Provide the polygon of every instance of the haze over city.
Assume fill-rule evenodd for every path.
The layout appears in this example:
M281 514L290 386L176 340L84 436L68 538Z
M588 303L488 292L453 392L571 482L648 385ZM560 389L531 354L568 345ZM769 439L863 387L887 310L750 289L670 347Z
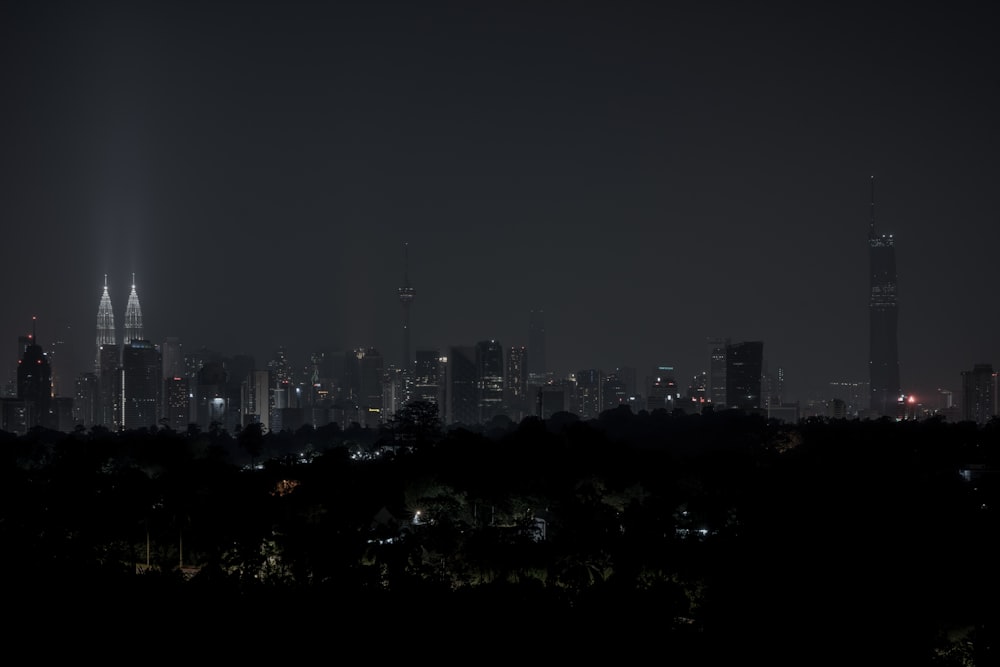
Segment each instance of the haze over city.
M649 3L305 3L7 2L0 9L0 81L8 103L0 107L0 196L7 295L0 317L9 373L17 362L15 342L35 325L44 349L61 340L55 363L64 376L93 369L96 311L106 275L117 314L123 312L134 273L148 340L179 337L188 352L203 347L266 362L281 345L303 363L312 351L374 346L393 364L399 356L404 244L408 244L413 349L438 348L496 338L504 346L527 344L529 309L545 310L548 368L558 376L588 368L634 367L640 380L656 365L674 365L680 385L708 365L707 337L763 341L767 366L783 369L790 400L824 399L829 382L868 380L870 178L875 176L875 226L895 239L898 279L900 376L903 389L922 398L941 388L960 390L960 373L979 362L1000 363L1000 318L993 304L993 259L1000 237L995 189L1000 145L995 11L976 3L937 8L718 4L685 8Z

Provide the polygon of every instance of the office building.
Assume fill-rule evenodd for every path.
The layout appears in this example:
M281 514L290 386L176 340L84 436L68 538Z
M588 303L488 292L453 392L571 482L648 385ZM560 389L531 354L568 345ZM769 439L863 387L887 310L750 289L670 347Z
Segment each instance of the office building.
M133 337L122 348L121 378L122 408L122 430L131 430L146 428L157 428L161 414L162 378L162 361L159 350L148 340Z
M715 406L720 408L729 407L726 394L727 390L726 371L726 347L731 343L729 338L708 338L709 354L709 370L707 398Z
M961 372L962 382L962 414L963 420L984 424L997 414L996 398L997 394L997 376L990 363L976 363L972 370Z
M897 410L897 403L901 394L897 336L898 318L896 261L893 235L876 234L874 208L874 177L872 177L871 215L868 238L869 242L870 291L869 306L870 329L869 354L869 387L871 394L869 408L872 417L894 416Z
M33 330L30 341L26 346L17 368L17 398L28 406L28 428L39 426L54 430L57 426L53 405L51 367L43 348L38 344Z
M479 408L478 403L476 350L474 346L457 345L449 347L446 388L447 404L445 425L462 425L473 426L479 422Z
M758 341L734 343L726 346L726 398L728 407L748 411L762 409L762 395L763 343Z
M483 424L504 413L504 360L503 349L498 341L493 339L478 342L476 346L476 378L478 417L478 423Z

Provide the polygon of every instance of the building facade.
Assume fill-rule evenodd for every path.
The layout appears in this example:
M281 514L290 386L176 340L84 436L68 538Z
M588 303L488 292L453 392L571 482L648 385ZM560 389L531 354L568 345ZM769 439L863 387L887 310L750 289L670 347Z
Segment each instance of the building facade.
M876 234L874 211L874 178L872 178L871 216L868 239L869 243L870 289L869 303L870 333L869 357L870 397L869 410L874 417L895 415L898 401L901 393L898 353L898 316L896 260L893 235Z
M997 414L997 376L990 363L976 363L972 370L962 371L962 401L961 405L963 420L984 424Z
M162 361L159 350L148 340L135 338L131 340L122 347L121 379L122 430L157 427L162 413Z
M726 386L727 406L746 411L754 411L762 408L762 395L763 343L759 341L750 341L730 344L726 346Z

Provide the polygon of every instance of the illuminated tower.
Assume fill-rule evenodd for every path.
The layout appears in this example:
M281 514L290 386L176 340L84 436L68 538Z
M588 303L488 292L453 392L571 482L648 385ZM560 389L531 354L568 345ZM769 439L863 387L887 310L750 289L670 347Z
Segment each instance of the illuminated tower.
M133 275L131 290L126 307L125 318L125 335L123 343L127 345L133 340L139 340L143 339L142 322L142 315L136 290L134 274Z
M871 179L871 215L869 232L870 290L869 312L870 316L870 350L869 363L870 385L870 410L875 417L895 414L896 404L900 394L900 377L897 346L897 326L898 320L897 297L897 278L893 235L877 235L875 229L874 204L874 175Z
M113 311L108 289L106 273L102 297L100 301L97 319L96 338L95 373L99 376L101 371L101 349L103 345L116 346L116 338Z
M404 243L404 275L403 286L398 288L398 295L403 311L403 326L401 367L407 378L411 375L412 368L410 332L410 307L415 295L415 290L410 284L408 274L408 243Z

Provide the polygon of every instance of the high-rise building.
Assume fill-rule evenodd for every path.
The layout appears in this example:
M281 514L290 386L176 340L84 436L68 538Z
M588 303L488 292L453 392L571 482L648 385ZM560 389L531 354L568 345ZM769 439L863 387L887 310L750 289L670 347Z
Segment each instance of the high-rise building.
M602 395L602 411L611 410L617 408L622 405L629 405L630 393L626 382L617 370L606 375L603 382Z
M179 338L173 337L167 337L161 345L162 367L162 374L165 379L169 379L175 377L181 377L185 375L185 362L182 345Z
M100 423L100 402L99 379L95 372L86 372L79 375L76 380L73 401L73 422L88 428Z
M527 394L528 388L527 347L522 346L512 346L507 350L505 380L505 401L507 413L514 422L521 422L528 413L528 402Z
M52 429L57 427L52 402L52 388L51 367L42 347L38 344L33 330L30 343L26 347L17 369L17 398L28 405L28 427L39 426Z
M441 392L443 385L442 371L443 367L440 353L435 349L417 349L415 353L415 358L411 399L432 403L439 407L439 417L440 415L440 408L443 404Z
M405 382L411 377L412 371L411 339L410 324L410 309L415 296L415 289L411 286L408 273L408 243L404 243L404 259L403 286L398 288L398 297L401 304L403 313L402 332L402 351L400 368L404 375L404 385L409 383Z
M503 348L497 340L492 339L478 342L476 346L476 379L478 414L478 423L485 423L504 412L504 369Z
M709 401L708 396L709 386L709 373L703 370L693 375L688 386L685 404L685 411L700 411Z
M360 425L375 428L383 420L383 357L374 347L359 347L347 353L345 369L348 397L353 413L351 421L357 421Z
M671 412L676 406L679 395L679 388L674 375L674 370L672 366L661 365L653 369L652 374L648 377L646 397L646 409L651 412L658 409L664 409Z
M100 376L101 368L101 350L103 346L116 346L116 336L112 304L109 294L106 274L103 291L99 304L96 329L96 351L94 369L96 374Z
M475 425L479 420L477 384L476 350L474 346L459 345L450 347L447 364L447 375L446 388L447 406L445 423L449 425L456 424Z
M250 423L260 423L263 433L267 433L270 429L270 422L273 396L271 390L271 383L270 372L266 370L253 370L246 380L246 389L244 401L245 406L244 413L244 426Z
M726 345L727 407L750 411L762 408L762 395L763 343L759 341L751 341Z
M580 418L586 420L598 418L604 407L603 395L604 385L604 375L599 369L586 369L576 372L576 399L577 411Z
M164 379L163 406L162 418L167 426L175 431L180 432L186 431L189 424L190 406L190 391L188 378L178 375L170 377Z
M121 431L121 348L116 344L107 344L100 347L100 367L98 377L99 396L98 417L98 424L112 431Z
M730 338L708 338L709 354L709 377L708 398L713 405L721 408L728 407L728 403L726 393L727 389L726 372L726 348L730 343Z
M984 424L997 414L997 376L990 363L976 363L971 371L962 371L962 381L963 392L961 408L964 420Z
M546 334L544 318L544 311L540 309L532 309L529 313L528 344L528 374L535 377L536 382L544 379L547 373L546 346Z
M125 317L125 330L124 345L128 345L131 340L143 340L143 327L141 310L135 284L135 277L133 273L131 289L126 308Z
M122 347L122 430L157 427L161 413L162 377L162 362L159 350L147 339L133 338Z
M874 176L871 180L871 214L869 232L870 288L869 311L870 323L869 386L871 394L869 406L872 416L894 416L901 391L897 343L897 328L898 322L896 262L893 235L876 235L874 208Z

